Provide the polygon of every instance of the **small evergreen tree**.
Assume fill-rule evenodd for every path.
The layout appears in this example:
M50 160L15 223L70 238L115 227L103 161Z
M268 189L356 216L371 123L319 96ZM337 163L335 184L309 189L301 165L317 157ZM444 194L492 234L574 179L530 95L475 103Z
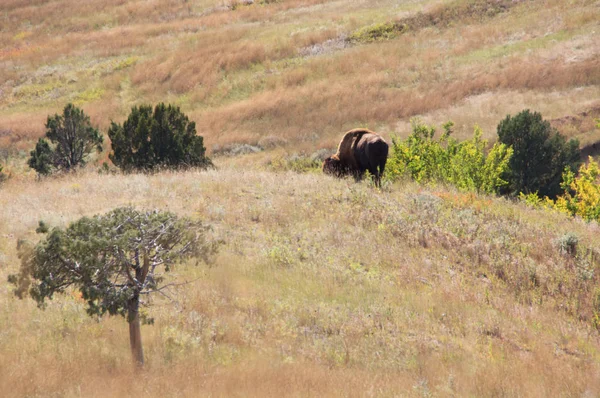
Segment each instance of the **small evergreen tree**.
M59 171L68 171L85 165L87 156L94 150L101 151L103 139L98 130L92 127L89 118L83 111L72 104L68 104L64 109L62 115L49 116L46 125L46 137L39 139L34 150L30 152L31 157L28 162L29 166L42 175L47 175Z
M189 120L187 116L181 112L179 107L168 105L160 103L152 110L152 106L142 106L133 108L127 120L121 125L113 122L108 132L112 145L112 153L108 156L116 166L126 171L139 170L152 170L158 167L196 167L205 168L212 165L211 161L205 154L205 148L203 144L203 137L196 134L195 122Z
M104 215L98 215L91 218L84 217L73 223L67 229L55 228L48 233L47 225L41 222L37 232L49 234L33 248L20 242L18 248L21 265L20 274L9 276L9 282L16 286L15 294L22 299L27 293L43 308L46 299L52 299L55 293L61 293L70 288L79 290L87 305L87 311L90 316L107 314L124 316L129 323L130 343L134 360L141 365L144 359L141 339L140 316L140 305L148 304L142 298L158 292L164 292L170 285L164 283L164 273L169 272L175 263L189 257L200 257L206 261L216 250L216 244L207 240L204 233L209 229L200 222L179 218L172 213L159 211L140 212L132 208L118 208Z
M510 161L510 169L506 177L509 182L508 193L515 195L521 192L526 194L536 192L541 196L547 196L554 199L562 192L561 185L562 174L566 167L574 173L581 163L579 149L579 141L572 139L568 141L555 129L551 127L549 122L542 120L541 114L525 110L513 117L509 115L498 125L497 130L499 141L513 148L513 155Z

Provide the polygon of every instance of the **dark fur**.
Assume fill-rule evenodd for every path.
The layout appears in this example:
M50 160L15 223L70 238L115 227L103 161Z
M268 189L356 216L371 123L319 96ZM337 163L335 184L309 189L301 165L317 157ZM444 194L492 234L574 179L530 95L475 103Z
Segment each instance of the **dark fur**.
M326 159L323 164L323 172L329 174L339 177L350 174L358 180L362 178L367 170L373 175L377 186L381 186L381 177L384 171L389 149L388 145L381 136L367 130L353 130L344 136L343 143L349 133L353 134L354 141L352 145L350 157L341 160L339 154L332 155Z

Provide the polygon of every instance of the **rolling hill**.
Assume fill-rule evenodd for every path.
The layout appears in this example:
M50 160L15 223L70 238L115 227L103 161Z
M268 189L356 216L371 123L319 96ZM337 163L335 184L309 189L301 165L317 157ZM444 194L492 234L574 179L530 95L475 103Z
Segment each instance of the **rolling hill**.
M0 12L0 162L11 177L0 186L0 281L19 269L19 242L40 240L35 231L41 219L53 228L121 206L163 209L204 221L212 227L211 238L223 242L213 265L188 263L175 267L169 279L181 286L154 300L147 310L156 322L142 327L146 358L144 370L132 367L125 320L115 317L89 318L78 291L55 297L43 311L31 300L17 300L9 283L0 282L0 391L5 397L224 396L600 396L600 278L598 225L504 198L474 194L443 185L420 185L404 179L375 190L369 183L335 179L318 172L295 172L276 164L297 154L327 153L335 147L344 130L362 125L389 137L408 135L412 116L436 125L453 119L457 138L469 137L476 123L492 141L498 121L525 108L539 111L564 134L590 146L600 138L594 119L600 116L600 3L590 0L236 0L2 0ZM26 156L43 133L47 115L60 112L68 101L82 107L104 134L111 120L123 122L133 105L162 102L177 104L195 121L217 169L146 174L97 173L98 166L108 158L107 148L82 172L38 180L26 166ZM258 149L256 153L230 156L246 146Z

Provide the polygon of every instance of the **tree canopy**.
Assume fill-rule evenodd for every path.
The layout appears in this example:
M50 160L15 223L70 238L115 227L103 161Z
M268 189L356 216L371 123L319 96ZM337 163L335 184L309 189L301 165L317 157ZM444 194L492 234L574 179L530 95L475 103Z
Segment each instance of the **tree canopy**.
M508 173L509 191L513 194L538 192L539 196L547 196L553 199L562 192L561 186L562 174L565 168L575 173L580 163L579 142L573 139L568 141L553 128L548 121L543 121L540 113L524 110L513 117L509 115L498 125L497 131L500 142L512 147L513 155L510 160L510 169Z

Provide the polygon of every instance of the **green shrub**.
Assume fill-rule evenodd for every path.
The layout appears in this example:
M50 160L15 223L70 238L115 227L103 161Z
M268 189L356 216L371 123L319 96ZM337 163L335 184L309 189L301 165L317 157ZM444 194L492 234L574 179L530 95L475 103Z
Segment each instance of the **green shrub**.
M407 28L403 25L398 25L392 22L387 22L383 23L379 23L361 28L350 34L347 41L358 43L367 43L380 40L392 39L402 32Z
M559 134L557 130L551 127L549 122L542 120L542 116L538 113L525 110L513 117L509 115L498 125L497 130L499 142L511 146L514 152L510 162L510 169L506 177L509 183L507 193L513 194L538 192L541 197L547 196L554 200L562 191L561 184L562 173L566 168L575 173L580 163L579 142L573 139L567 142L565 138Z
M579 239L577 235L571 232L569 232L557 239L557 243L560 253L566 255L570 256L575 257L577 253L577 248L579 241Z
M31 157L27 164L41 175L46 175L60 171L68 171L85 165L88 155L94 150L101 151L103 139L97 130L91 126L90 119L82 110L72 104L68 104L64 109L62 115L49 116L46 125L46 137L39 139L34 150L30 152Z
M509 160L513 151L505 145L496 143L486 156L485 149L487 142L481 138L482 133L479 128L475 127L473 138L465 141L459 142L451 137L453 123L449 122L444 125L444 132L438 140L434 139L435 128L424 125L414 119L412 125L413 133L404 141L393 138L392 153L388 162L387 172L391 179L406 175L418 182L440 181L452 184L462 190L486 193L496 193L508 183L501 177L507 171Z
M168 105L160 103L153 110L151 106L142 106L133 108L127 120L121 125L113 122L110 127L108 133L112 143L112 152L109 156L112 162L118 167L126 171L139 170L152 170L159 167L178 168L198 167L203 168L212 166L212 162L205 154L206 149L203 143L203 137L196 134L195 122L189 120L187 116L181 112L179 107Z
M600 222L600 186L597 179L600 175L600 166L590 157L587 165L583 164L580 168L577 176L572 171L567 168L563 174L563 180L561 186L566 192L555 200L555 208L559 210L575 216L579 216L587 221L595 220Z
M561 188L566 192L553 200L546 196L542 198L536 193L524 194L520 193L520 198L528 204L533 206L554 209L567 214L580 217L586 221L600 221L600 186L599 182L600 172L600 165L590 157L587 164L583 164L579 169L578 174L573 173L569 168L565 168L562 178Z

